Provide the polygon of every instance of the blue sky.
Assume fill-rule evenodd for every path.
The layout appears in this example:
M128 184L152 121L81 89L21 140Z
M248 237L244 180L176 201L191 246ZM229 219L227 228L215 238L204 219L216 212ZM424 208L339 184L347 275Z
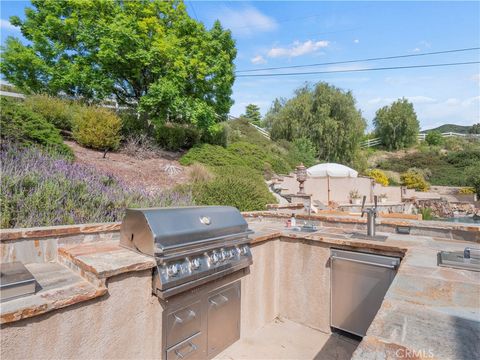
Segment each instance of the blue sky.
M317 63L447 50L480 46L480 2L294 2L290 1L278 2L221 2L187 1L187 8L191 16L203 22L209 28L216 18L226 27L231 29L238 48L236 64L238 70ZM262 113L266 112L276 97L290 97L295 89L307 82L325 81L343 89L352 91L365 118L370 124L377 109L401 97L406 97L413 102L422 128L430 128L446 123L469 125L480 121L480 65L476 64L456 67L412 69L351 73L344 73L263 78L237 78L233 90L234 105L231 111L232 116L241 114L247 104L254 103L260 106ZM456 62L480 61L480 51L470 52L329 66L303 69L303 71L356 69ZM20 36L20 32L9 24L8 19L11 15L23 16L23 10L28 2L1 1L1 38L2 44L8 35Z

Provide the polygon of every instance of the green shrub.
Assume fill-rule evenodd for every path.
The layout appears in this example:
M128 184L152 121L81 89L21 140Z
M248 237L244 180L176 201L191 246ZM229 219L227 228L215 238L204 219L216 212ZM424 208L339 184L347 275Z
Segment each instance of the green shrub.
M219 145L225 147L227 146L228 138L228 127L224 124L220 123L212 126L206 131L202 132L201 140L202 142L214 145Z
M422 220L433 220L434 218L434 216L432 214L433 210L431 208L427 207L420 209L420 211L422 216Z
M190 149L180 160L180 164L186 166L190 165L194 163L201 163L206 165L215 166L225 166L232 165L245 166L245 162L240 158L223 147L217 145L203 144Z
M468 145L468 141L466 139L459 137L449 137L444 139L444 144L443 144L445 148L446 149L450 151L461 151L465 149Z
M475 190L473 187L463 187L465 188L461 188L458 190L458 194L464 194L466 195L475 194L476 191Z
M294 166L298 165L302 162L307 168L317 164L318 160L316 156L317 152L315 147L311 141L307 138L298 138L292 142L288 152L288 159L290 164Z
M241 211L247 211L264 210L267 204L276 203L275 199L268 189L264 180L258 172L247 167L237 166L224 166L214 168L215 178L211 181L197 182L189 186L194 199L197 205L228 205L237 207Z
M267 171L272 171L278 174L285 174L290 172L291 168L287 161L281 157L253 144L245 142L237 142L228 146L226 149L217 145L203 144L193 148L179 160L182 165L190 165L196 162L212 166L246 166L258 171L259 173Z
M173 151L177 151L181 149L188 149L192 147L197 144L200 140L200 134L198 130L192 127L188 127L174 124L166 124L164 125L159 125L156 127L155 136L156 140L159 145L167 150Z
M420 191L427 191L431 187L430 186L422 174L418 172L413 170L410 170L400 175L402 184L403 185L410 189L414 189Z
M446 160L448 163L453 165L458 168L472 166L476 164L480 164L480 149L470 149L457 152L451 152L447 154Z
M115 150L119 147L120 139L121 121L117 115L111 111L105 108L96 107L90 106L92 107L86 107L75 115L73 127L73 138L83 146L84 146L100 150Z
M433 185L456 186L468 186L465 175L466 168L480 162L480 152L478 143L477 145L470 145L463 150L455 151L451 151L446 155L441 154L437 151L420 152L410 153L401 158L394 157L379 162L378 167L383 170L389 170L401 173L408 171L409 168L428 169L431 174L428 179Z
M383 171L376 169L371 169L373 170L368 170L366 171L366 175L374 179L375 182L384 186L388 186L389 184L389 180L387 176Z
M121 134L123 138L132 137L138 137L147 135L153 137L153 126L145 119L138 116L136 111L132 109L126 109L118 112L118 116L120 117L122 126L121 127Z
M74 116L81 110L81 105L55 97L44 95L34 95L26 98L25 103L33 112L38 113L44 117L49 123L53 124L56 128L70 131L72 128Z
M2 141L20 144L27 146L38 144L51 150L69 157L73 157L73 152L68 146L64 144L58 129L48 122L40 115L33 112L30 108L25 106L23 103L9 100L1 97L1 114L0 119L1 137Z
M443 143L443 138L441 133L437 131L430 131L432 132L428 132L425 138L426 143L429 145L434 146L439 145Z
M476 165L471 166L466 169L465 174L467 184L473 188L478 196L480 196L480 164L476 164Z
M259 131L252 127L248 120L244 118L239 118L234 120L227 122L228 132L228 142L229 144L234 142L243 141L249 142L261 146L268 146L272 144L270 140L261 135Z

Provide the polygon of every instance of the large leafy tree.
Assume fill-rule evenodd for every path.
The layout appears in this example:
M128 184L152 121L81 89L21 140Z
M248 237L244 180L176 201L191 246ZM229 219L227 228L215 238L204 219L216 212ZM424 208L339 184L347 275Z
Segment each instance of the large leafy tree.
M390 150L395 150L408 147L413 145L417 142L417 138L420 127L413 105L407 99L403 98L394 102L390 105L382 108L377 111L373 121L377 136L381 138L383 145Z
M307 139L314 145L320 160L351 164L359 148L360 141L365 128L365 122L360 112L355 106L355 100L350 92L345 92L326 83L321 82L313 86L305 86L297 90L294 97L285 101L276 101L266 117L273 139L284 139L291 141L302 138Z
M28 41L26 45L14 37L8 38L2 52L1 70L7 80L28 93L47 93L53 95L61 93L91 101L97 101L113 95L120 103L136 106L144 113L164 121L196 124L207 128L216 122L225 119L232 104L231 90L234 80L234 68L233 61L236 55L235 44L229 31L224 30L217 20L209 31L200 23L190 18L182 1L140 0L135 1L107 0L80 1L76 0L32 0L33 7L25 10L25 21L13 16L10 20L12 24L20 27L23 35Z

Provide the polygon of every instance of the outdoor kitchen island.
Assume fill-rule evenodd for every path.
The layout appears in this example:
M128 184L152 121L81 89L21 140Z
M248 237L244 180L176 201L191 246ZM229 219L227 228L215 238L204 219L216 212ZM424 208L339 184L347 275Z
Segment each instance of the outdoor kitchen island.
M250 235L253 263L244 275L231 274L220 281L226 284L241 280L241 310L240 339L216 357L222 359L297 358L348 359L353 351L353 359L427 358L448 359L475 359L480 350L480 272L437 267L437 254L439 250L462 251L467 246L478 246L480 231L473 226L470 230L473 241L452 240L428 235L404 235L389 233L386 241L380 242L343 237L342 233L350 230L349 226L321 226L316 233L293 232L285 228L285 218L249 215L245 218L254 234ZM25 250L29 243L40 252L45 250L42 241L57 239L58 255L47 263L61 263L86 280L92 289L105 289L97 292L90 289L87 297L78 292L74 297L64 288L34 295L35 301L25 298L2 303L1 357L7 359L44 358L162 358L162 307L159 299L152 295L152 258L118 247L118 224L108 224L47 230L42 229L2 231L2 262L14 255L24 262L42 262ZM359 344L330 332L330 248L352 250L401 257L401 265L380 309L366 335ZM34 266L27 266L35 277Z

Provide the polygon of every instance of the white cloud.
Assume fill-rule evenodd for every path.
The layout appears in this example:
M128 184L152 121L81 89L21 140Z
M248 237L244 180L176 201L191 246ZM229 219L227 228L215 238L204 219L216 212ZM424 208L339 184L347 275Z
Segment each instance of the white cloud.
M232 9L225 6L217 15L224 27L231 29L234 34L242 36L246 36L253 35L259 32L267 32L277 30L278 25L275 19L263 14L258 10L251 6L249 6L242 9Z
M428 42L423 40L424 41L420 41L417 43L417 47L416 47L411 51L415 52L419 52L423 50L426 50L431 48L431 43Z
M379 97L371 99L366 103L371 104L386 104L394 102L394 101L398 99L392 98L384 98Z
M438 101L435 99L430 97L424 96L406 96L405 98L409 101L415 104L430 104L435 103ZM374 98L367 101L368 104L390 104L393 102L398 100L398 98L393 98L387 97L389 98L376 97L378 98Z
M352 41L356 44L360 43L360 40L359 39L355 39Z
M255 64L265 64L267 62L262 55L258 55L254 57L251 60L252 63Z
M424 96L407 96L406 98L413 103L418 104L435 103L438 101L435 99L430 97Z
M468 106L473 105L477 103L480 103L480 96L476 96L474 97L468 98L462 101L461 105L464 106Z
M306 40L308 41L302 42L296 41L288 47L274 47L268 51L267 55L272 58L281 57L296 57L311 53L328 46L329 42L324 40L318 41Z
M15 31L19 31L20 29L20 28L15 26L11 24L8 20L0 19L0 28L3 30Z
M446 106L447 105L448 105L452 106L460 104L460 100L456 98L450 98L445 101Z

